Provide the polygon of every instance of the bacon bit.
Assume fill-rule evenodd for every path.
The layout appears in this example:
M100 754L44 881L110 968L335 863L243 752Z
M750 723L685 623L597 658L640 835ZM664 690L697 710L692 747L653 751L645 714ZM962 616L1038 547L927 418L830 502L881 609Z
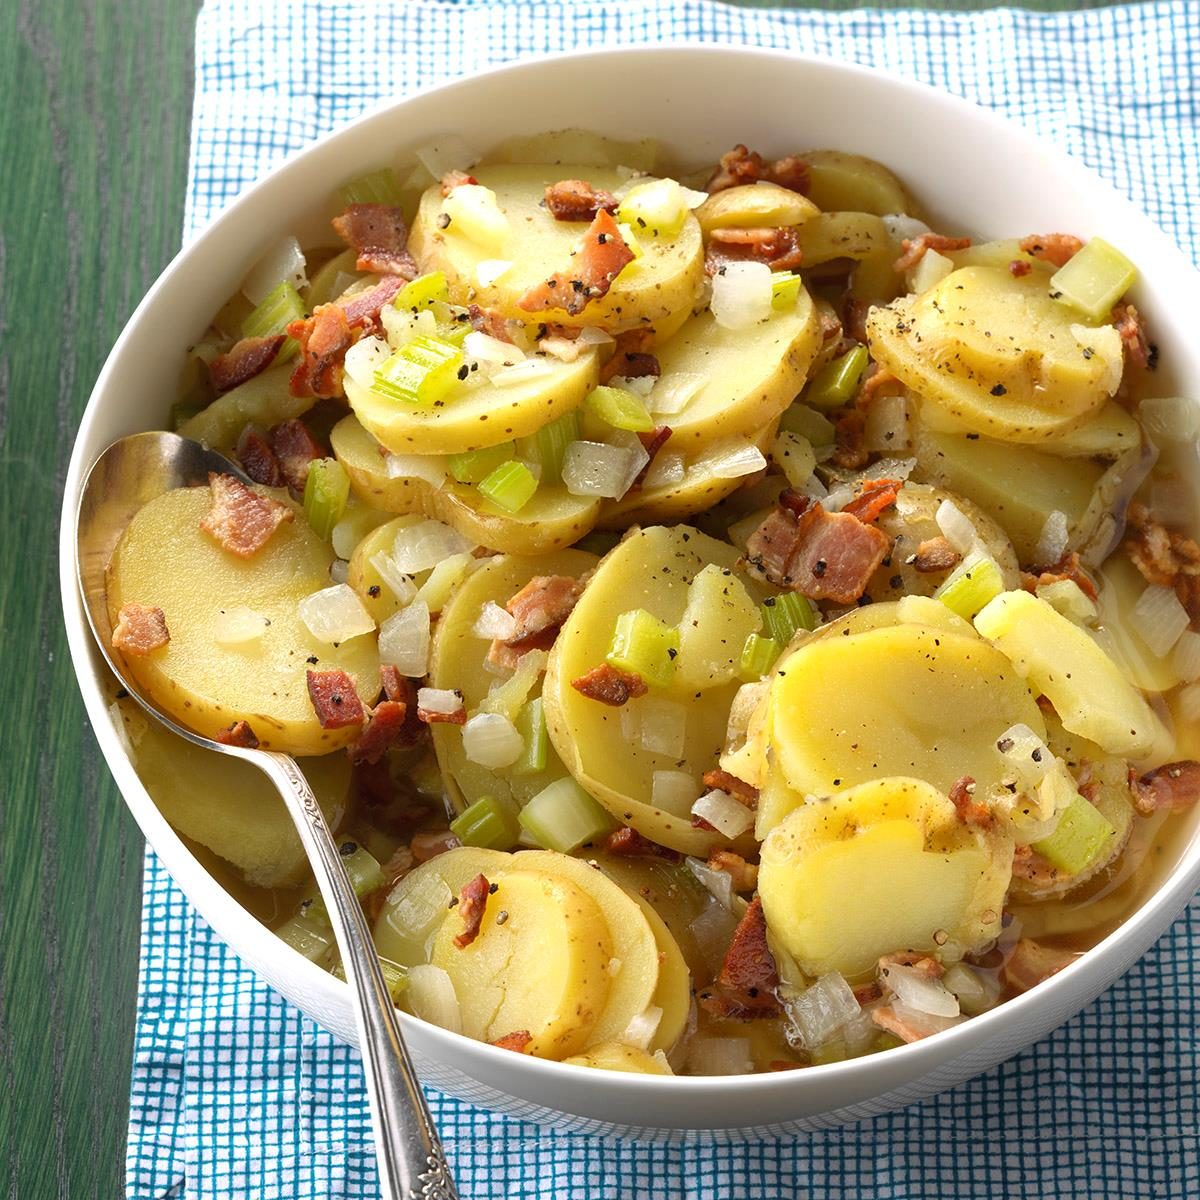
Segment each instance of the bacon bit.
M900 966L913 969L925 978L931 980L939 979L944 973L944 968L938 961L927 955L916 951L900 951L881 956L878 962L878 971L890 966Z
M705 270L710 277L717 274L729 263L753 261L767 264L772 271L795 271L803 265L803 253L798 229L791 227L762 227L740 228L719 228L711 231L705 255Z
M451 169L444 174L440 181L440 188L443 198L447 197L456 187L467 185L478 185L478 179L466 172L456 169Z
M636 674L619 670L606 663L600 665L571 682L571 686L588 698L612 707L621 707L631 699L645 695L648 689L644 681Z
M395 298L407 282L401 275L387 275L377 285L356 293L347 300L337 302L345 313L347 322L351 329L361 328L364 334L379 332L381 328L380 314L383 308Z
M1072 963L1079 955L1075 952L1053 947L1046 947L1029 938L1023 938L1018 941L1013 952L1003 966L1003 976L1007 983L1019 991L1026 992Z
M513 668L524 654L535 649L550 649L560 628L573 610L583 590L583 581L569 576L535 576L506 603L506 610L515 618L517 626L511 639L493 641L488 657L490 663Z
M951 570L961 561L962 556L943 535L920 542L912 564L917 573L934 573Z
M215 390L219 394L229 391L261 373L272 363L286 339L284 334L262 337L249 337L240 339L229 351L213 359L208 366L211 381Z
M1037 573L1022 572L1022 585L1029 591L1035 591L1038 586L1069 580L1073 582L1093 601L1098 600L1098 591L1095 583L1081 567L1078 552L1072 551L1067 553L1056 563Z
M281 487L284 479L279 462L267 438L251 426L247 426L240 437L235 450L235 454L243 469L253 482L269 487Z
M756 896L751 902L735 930L718 977L715 992L701 999L704 1007L717 1015L751 1018L773 1016L781 1010L775 992L780 982L776 964L768 944L766 924L761 899Z
M170 638L163 610L156 606L146 606L133 602L128 602L119 609L117 624L113 632L111 643L114 648L127 655L143 657L167 644Z
M904 479L874 479L863 481L858 494L845 505L842 511L850 514L865 523L873 523L887 509L895 505L899 490L904 486Z
M462 844L458 836L448 830L433 830L419 832L412 837L410 844L410 850L416 863L424 863L441 854L457 848Z
M561 221L592 221L601 209L613 214L618 206L618 201L610 192L595 188L587 181L576 179L566 179L547 186L545 190L545 206L555 219Z
M825 302L821 302L818 306L822 347L841 339L843 326L840 318L834 310Z
M982 829L992 828L995 819L990 808L983 802L975 799L976 781L970 776L963 776L956 780L950 789L949 798L953 804L959 821L966 825L972 825Z
M748 808L756 807L759 796L759 789L723 769L718 768L707 771L701 779L706 787L723 791L733 796Z
M344 670L336 669L321 672L309 670L305 673L310 700L322 729L336 729L361 724L366 718L366 713L354 685L353 681Z
M633 253L626 244L611 214L602 210L596 216L583 237L581 246L574 257L573 266L530 288L518 301L518 307L525 311L534 312L561 308L573 316L579 316L590 302L607 294L614 280L623 268L634 259Z
M415 278L418 272L417 264L407 249L407 228L402 211L398 206L367 203L351 204L332 223L334 230L357 254L356 268L360 271L399 276L407 281Z
M278 460L282 476L292 490L297 493L303 493L311 462L326 456L324 448L318 443L304 423L297 418L280 423L272 428L269 435L273 451Z
M400 741L405 730L408 707L404 701L384 700L374 707L360 736L348 749L351 760L356 763L377 763L389 748Z
M827 599L839 604L853 604L863 592L891 546L890 540L877 526L865 524L850 512L826 513L819 503L809 505L799 517L788 505L779 504L749 538L746 557L751 573L778 586L789 588L815 600Z
M1200 620L1200 544L1191 538L1174 530L1170 530L1154 517L1146 506L1136 501L1128 509L1129 528L1134 536L1125 543L1132 560L1149 583L1173 587L1195 626Z
M481 927L491 886L486 876L481 873L468 882L460 891L458 910L464 924L464 930L453 938L456 947L464 949L476 940Z
M870 1014L873 1021L879 1028L900 1038L907 1043L918 1041L934 1032L934 1028L920 1027L898 1014L891 1005L881 1005L872 1009Z
M765 180L801 194L807 194L811 182L808 164L798 156L790 155L768 163L757 152L749 151L745 145L739 143L730 151L721 156L719 164L705 189L711 194L733 187Z
M736 892L753 892L757 886L758 874L758 865L747 862L744 857L730 850L718 849L711 852L707 864L711 870L724 872L730 875L733 887Z
M228 728L218 732L216 739L219 743L227 745L249 749L258 749L260 741L247 721L239 719Z
M630 827L622 827L607 836L601 847L607 852L617 857L648 857L661 858L673 862L681 861L682 855L678 852L660 845Z
M498 639L492 641L487 658L489 664L511 670L517 666L524 655L534 650L550 650L558 635L559 627L555 626L506 643Z
M866 408L879 392L889 394L889 390L900 383L897 377L878 363L873 363L869 372L860 387L855 400L855 405Z
M657 426L651 431L638 433L637 437L642 444L649 457L636 476L631 484L630 491L636 491L642 487L647 476L654 463L657 453L673 434L670 426Z
M897 273L904 273L918 265L928 250L932 249L940 252L948 250L953 251L967 248L972 244L970 237L951 237L927 232L914 239L903 239L901 243L902 255L892 264Z
M264 547L281 523L294 521L294 510L269 497L261 496L232 475L209 473L211 507L199 523L202 530L210 535L226 550L242 558L251 558Z
M882 990L878 983L872 982L853 989L853 994L860 1007L864 1007L882 997Z
M503 315L493 310L483 308L473 302L468 308L468 313L470 324L475 331L484 333L498 340L512 343L508 321Z
M1032 257L1049 263L1057 267L1062 267L1083 247L1083 241L1076 236L1059 233L1053 233L1044 235L1032 235L1021 240L1019 244L1021 250Z
M410 707L415 707L416 699L416 692L415 685L406 677L401 674L396 666L389 664L384 664L380 666L381 687L386 700L403 702Z
M657 358L649 352L654 342L654 330L647 328L639 328L616 334L614 353L601 368L600 379L602 384L617 375L631 378L652 375L656 377L661 373Z
M859 470L869 462L870 452L865 449L865 411L856 407L846 410L835 422L835 448L833 459L835 464L848 470Z
M1142 317L1133 304L1124 301L1113 308L1113 323L1118 332L1129 363L1140 369L1154 369L1157 365L1157 348L1149 342Z
M290 393L297 397L333 398L342 395L342 377L345 354L354 341L346 310L337 304L327 304L318 307L311 317L291 322L287 329L288 335L300 342L298 360L289 382Z
M1019 845L1014 848L1012 867L1012 877L1043 888L1053 886L1060 876L1060 871L1029 845Z
M505 1035L488 1043L495 1047L520 1053L525 1053L529 1045L533 1040L532 1034L526 1030L519 1030Z
M1033 268L1028 261L1016 259L1010 261L1008 265L1008 269L1011 275L1016 278L1020 278L1029 274Z
M699 815L692 815L690 823L691 827L698 830L709 833L714 833L718 832L715 826Z
M1134 802L1139 812L1149 815L1161 810L1179 812L1191 808L1200 798L1200 764L1189 759L1162 765L1132 783Z
M451 724L461 726L466 724L467 716L465 705L460 704L459 708L452 712L437 712L428 710L420 706L418 701L417 715L420 721L426 725L441 723Z

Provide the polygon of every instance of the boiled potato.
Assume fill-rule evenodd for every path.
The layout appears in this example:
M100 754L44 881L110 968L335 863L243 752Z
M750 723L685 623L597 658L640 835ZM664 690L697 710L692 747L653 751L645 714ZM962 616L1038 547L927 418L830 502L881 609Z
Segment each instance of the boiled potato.
M179 428L178 432L211 448L227 452L232 450L247 425L254 425L264 429L301 416L317 403L313 397L298 398L291 395L289 385L293 364L284 364L273 367L218 397Z
M876 360L964 430L1020 443L1035 443L1070 432L1103 406L1121 381L1121 343L1111 326L1084 329L1075 311L1049 297L1043 284L1032 276L1022 280L999 268L969 267L957 270L921 295L901 298L868 314L867 329L871 351ZM1072 328L1086 337L1082 342Z
M689 587L688 600L679 624L679 652L676 661L676 678L681 687L700 690L728 683L737 675L743 648L748 637L762 628L762 617L758 607L739 578L729 569L710 564L698 573Z
M439 487L422 478L388 475L378 443L352 415L337 423L331 435L332 451L345 468L355 492L366 503L390 512L419 514L445 521L474 542L502 552L534 554L570 545L591 530L601 510L601 502L594 498L573 496L562 486L543 485L517 514L509 513L480 496L477 488L447 478Z
M305 297L305 309L310 312L318 306L335 300L347 289L349 280L358 280L361 276L356 267L357 251L349 248L331 256L312 276Z
M835 150L815 150L800 155L808 165L810 178L809 197L821 210L858 212L883 216L897 214L918 215L919 209L913 197L895 175L880 163L867 157Z
M615 943L600 907L588 892L560 875L513 870L494 879L477 939L462 948L453 942L464 926L457 909L449 909L433 938L429 962L448 972L459 1002L463 1033L478 1040L492 1041L518 1031L527 1031L533 1036L526 1052L541 1058L562 1058L581 1052L591 1041L610 994L610 969ZM508 914L501 924L497 919L501 912Z
M810 199L796 192L772 183L760 182L753 184L731 187L711 195L694 213L705 236L718 228L774 228L798 226L818 215L819 209Z
M586 1053L562 1060L568 1064L612 1071L658 1075L672 1075L673 1073L665 1060L644 1050L613 1041L592 1046Z
M975 618L976 629L1005 655L1024 679L1050 699L1065 729L1092 740L1112 755L1145 756L1167 735L1154 711L1089 634L1042 600L1024 591L1009 591L994 598Z
M640 237L642 255L622 269L606 295L590 302L578 315L559 309L533 313L519 307L520 298L532 287L568 267L572 254L588 223L556 220L543 204L545 187L562 179L577 178L612 192L626 181L616 169L567 162L559 165L511 164L481 167L473 172L481 185L492 190L508 222L509 234L502 248L484 247L457 233L453 224L443 230L440 226L443 198L437 183L424 192L407 244L424 271L443 270L450 283L452 300L461 303L476 303L507 318L533 323L545 322L573 327L599 326L612 333L651 327L661 340L673 333L690 314L704 280L703 251L699 224L689 212L677 238ZM481 286L477 276L478 263L491 259L510 261L514 264L490 286Z
M917 950L950 962L997 936L1011 868L1012 841L961 822L951 801L928 783L914 778L881 778L826 798L808 800L770 833L763 846L758 886L768 927L809 976L836 971L853 980L872 974L881 955L900 950Z
M403 529L423 520L420 515L413 514L394 518L377 527L360 540L349 559L346 582L355 590L364 606L378 625L404 607L387 581L370 561L377 554L391 555L397 534Z
M299 618L298 605L305 597L328 586L333 553L298 512L295 520L281 525L254 558L244 559L229 553L199 528L212 503L209 487L173 489L146 504L125 529L108 568L107 591L110 619L115 627L118 611L127 601L156 606L164 612L171 641L148 656L128 656L125 665L140 687L173 718L213 739L237 720L247 720L264 748L299 755L319 755L346 745L358 735L359 726L322 730L308 694L306 671L346 670L364 702L371 703L379 692L379 663L374 634L359 635L336 646L317 641ZM244 605L268 621L259 640L238 645L221 645L216 641L221 610Z
M661 149L656 139L646 138L635 141L623 141L581 129L567 129L532 135L514 135L487 152L483 160L488 163L531 164L592 163L610 168L623 167L643 172L656 171Z
M1016 261L1026 264L1032 272L1038 272L1048 283L1049 277L1058 269L1051 264L1020 248L1020 239L1010 238L975 243L960 250L944 250L939 252L951 260L955 267L982 266L1008 269L1010 263Z
M689 1019L691 1004L691 975L678 943L663 919L649 901L635 892L626 892L642 911L655 938L658 956L658 981L650 1005L660 1008L662 1014L657 1029L650 1042L649 1050L669 1052L683 1035Z
M799 228L798 235L805 268L815 266L838 259L862 260L886 254L894 258L897 252L887 226L879 217L863 212L841 211L831 212L827 211L811 219Z
M1135 686L1145 691L1160 693L1167 692L1181 681L1172 656L1161 657L1153 653L1145 644L1131 619L1132 611L1147 586L1145 578L1123 550L1111 555L1099 569L1099 618L1108 638L1107 645L1119 666Z

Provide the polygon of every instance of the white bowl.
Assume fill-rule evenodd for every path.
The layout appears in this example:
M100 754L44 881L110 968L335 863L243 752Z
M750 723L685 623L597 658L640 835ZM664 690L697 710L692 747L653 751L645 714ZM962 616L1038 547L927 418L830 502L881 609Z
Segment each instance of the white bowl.
M1200 349L1186 327L1195 308L1197 275L1161 232L1098 177L1026 133L963 101L882 72L785 52L693 45L609 49L536 60L492 70L380 108L304 150L241 196L172 261L138 308L105 364L83 417L66 482L60 552L61 587L70 649L90 720L117 783L150 844L199 912L251 968L318 1023L349 1043L356 1038L347 987L287 948L225 893L166 823L133 770L107 709L105 671L92 645L74 584L74 515L85 470L106 445L122 435L165 424L184 348L198 337L257 256L282 232L314 230L334 185L374 167L399 160L440 133L461 132L482 149L512 134L579 125L620 137L657 136L687 160L708 161L740 140L773 155L827 145L876 157L895 169L947 224L998 237L1059 230L1114 238L1144 273L1136 300L1152 325L1165 362L1181 380L1200 379ZM1200 882L1200 839L1193 813L1189 831L1171 844L1155 895L1119 929L1068 969L1021 997L936 1037L875 1056L794 1072L735 1077L669 1078L629 1075L564 1066L489 1047L404 1016L405 1031L424 1080L457 1096L503 1112L562 1128L661 1140L703 1130L712 1138L782 1134L845 1123L907 1104L963 1081L1023 1049L1073 1015L1131 966L1182 910Z

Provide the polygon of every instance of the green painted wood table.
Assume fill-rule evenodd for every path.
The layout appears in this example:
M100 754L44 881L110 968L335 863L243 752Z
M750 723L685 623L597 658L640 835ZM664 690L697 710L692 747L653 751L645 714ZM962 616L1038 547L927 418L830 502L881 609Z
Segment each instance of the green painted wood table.
M56 539L62 482L76 424L103 359L140 297L180 244L192 83L192 37L199 0L0 0L0 529L3 539L0 619L4 646L0 696L5 717L0 773L0 1195L11 1200L116 1196L120 1194L136 979L141 839L102 762L84 717L66 651L58 598ZM968 8L957 0L928 0L928 8ZM1042 0L1036 8L1099 7ZM902 7L896 0L876 0L876 7Z

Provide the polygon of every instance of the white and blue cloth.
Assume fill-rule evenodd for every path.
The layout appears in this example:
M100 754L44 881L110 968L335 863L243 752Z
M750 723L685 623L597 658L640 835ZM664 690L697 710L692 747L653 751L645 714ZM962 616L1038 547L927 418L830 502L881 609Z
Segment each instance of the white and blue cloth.
M186 237L287 154L385 98L527 54L624 42L690 39L797 49L891 69L969 98L1025 124L1098 169L1195 256L1200 245L1200 4L1177 0L1047 16L1008 9L967 15L916 11L829 13L747 9L695 0L209 0L199 18ZM649 1147L542 1129L430 1093L431 1104L465 1200L1144 1200L1200 1197L1200 899L1125 978L1055 1034L992 1072L922 1104L846 1129L723 1147ZM211 932L148 851L145 868L140 987L127 1158L128 1200L354 1200L378 1196L358 1058L262 984Z

